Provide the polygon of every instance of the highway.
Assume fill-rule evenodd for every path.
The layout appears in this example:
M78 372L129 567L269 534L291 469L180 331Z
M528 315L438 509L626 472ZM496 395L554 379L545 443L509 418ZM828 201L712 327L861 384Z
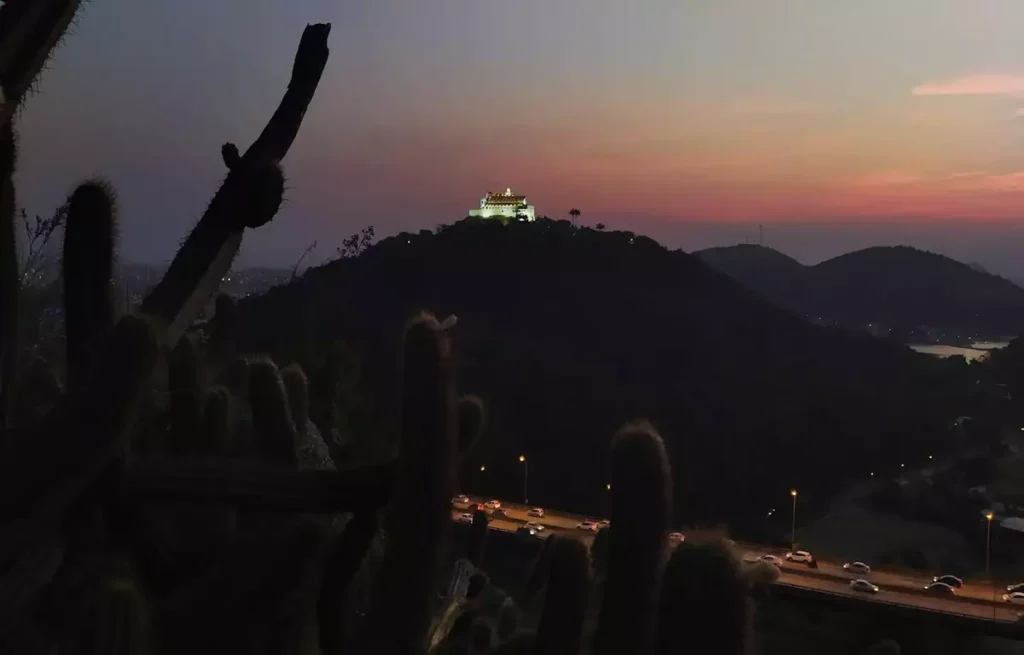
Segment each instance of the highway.
M1000 599L1006 587L997 588L994 596L991 586L967 581L954 597L933 596L922 593L924 586L932 581L931 577L904 574L872 568L871 574L866 577L882 590L876 594L852 591L849 586L849 581L858 577L842 571L842 562L829 562L818 559L818 569L811 569L803 564L784 562L778 584L855 598L867 602L892 604L1003 622L1017 622L1018 613L1024 613L1024 605L1012 605ZM489 517L491 529L513 532L527 522L536 522L546 527L538 536L550 533L569 533L589 544L593 542L594 534L577 529L577 525L584 520L598 521L599 519L545 509L545 517L537 518L528 516L529 506L501 501L501 508L506 514L505 518ZM745 562L769 552L783 559L786 551L748 544L736 543ZM453 504L452 517L457 520L460 513L472 513L478 503L483 503L490 499L470 497L470 504Z

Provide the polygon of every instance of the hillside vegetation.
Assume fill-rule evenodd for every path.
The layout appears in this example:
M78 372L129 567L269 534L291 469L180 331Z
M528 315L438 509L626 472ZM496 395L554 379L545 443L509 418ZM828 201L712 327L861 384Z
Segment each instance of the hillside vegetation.
M868 248L839 256L812 266L805 266L783 254L765 246L743 244L697 251L693 254L709 265L726 274L775 303L818 321L856 328L875 322L901 335L916 336L925 328L954 334L992 338L1018 334L1024 329L1024 288L973 265L962 263L945 256L905 246Z
M941 449L948 424L956 414L959 391L943 363L916 354L906 347L815 326L771 304L691 256L630 233L578 229L563 221L508 224L468 219L442 229L387 238L357 257L338 259L260 297L240 302L243 349L269 352L343 339L361 356L370 398L385 398L390 387L394 345L406 315L422 307L457 316L459 378L487 401L491 426L486 442L467 466L488 469L470 479L468 491L523 496L522 453L529 459L529 497L533 503L600 511L606 492L605 437L624 421L645 415L664 433L676 479L678 520L707 521L761 517L796 486L822 498L849 479ZM394 409L376 399L379 414Z

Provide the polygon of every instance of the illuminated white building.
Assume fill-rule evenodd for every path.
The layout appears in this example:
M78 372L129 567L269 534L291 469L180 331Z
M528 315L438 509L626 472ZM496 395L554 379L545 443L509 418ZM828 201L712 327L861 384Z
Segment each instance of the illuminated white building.
M527 204L526 197L514 194L509 187L503 192L488 192L486 197L481 199L479 208L471 210L468 214L473 217L488 218L495 218L520 219L528 221L535 221L535 215L534 206Z

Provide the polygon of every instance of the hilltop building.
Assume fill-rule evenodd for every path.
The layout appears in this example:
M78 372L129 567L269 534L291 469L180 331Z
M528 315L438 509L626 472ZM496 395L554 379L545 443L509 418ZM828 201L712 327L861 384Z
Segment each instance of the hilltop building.
M486 197L482 198L478 209L470 210L469 215L473 217L519 219L529 221L536 220L534 206L527 204L525 196L513 194L509 187L503 192L488 192Z

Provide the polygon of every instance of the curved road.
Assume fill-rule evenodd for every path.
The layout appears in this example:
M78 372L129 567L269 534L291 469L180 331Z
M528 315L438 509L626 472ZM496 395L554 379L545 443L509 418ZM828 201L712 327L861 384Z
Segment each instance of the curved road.
M930 577L910 575L873 569L867 578L882 589L876 595L850 590L849 581L858 577L844 572L841 563L818 560L819 569L813 570L801 564L783 562L780 579L775 583L857 598L868 602L889 603L1004 622L1016 622L1019 613L1024 613L1024 605L1015 606L1000 600L1005 588L992 589L989 585L965 581L964 587L952 597L922 595L923 587L932 581ZM545 509L545 515L540 518L529 517L527 506L501 501L501 506L506 514L506 518L490 517L490 528L512 532L527 522L533 521L545 526L545 532L575 534L589 545L593 539L593 533L579 530L576 525L585 520L598 521L593 518ZM745 561L767 553L777 554L781 559L786 551L736 543ZM461 513L472 513L478 503L487 502L484 498L470 497L470 504L453 504L452 517L457 520Z

